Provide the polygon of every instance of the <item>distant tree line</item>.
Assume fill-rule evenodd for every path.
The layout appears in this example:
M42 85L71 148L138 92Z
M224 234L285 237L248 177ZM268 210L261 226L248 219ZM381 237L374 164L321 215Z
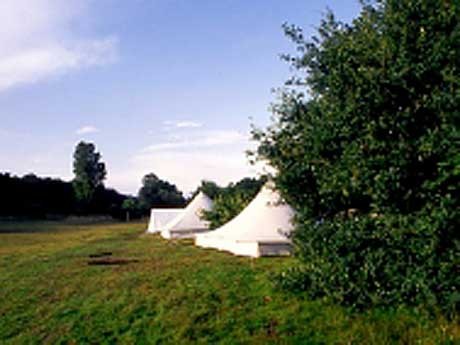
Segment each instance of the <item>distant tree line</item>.
M138 218L147 214L152 207L183 207L186 201L183 195L176 186L159 178L153 173L148 174L143 178L141 187L137 197L122 194L113 189L105 187L103 182L107 174L106 167L101 160L101 154L97 152L94 144L83 142L77 144L73 157L73 171L76 177L70 182L46 177L44 178L31 174L20 177L14 176L8 173L0 173L0 186L3 196L0 200L0 217L29 218L58 218L73 215L81 216L94 215L107 215L119 219L129 219Z
M202 181L200 186L187 200L179 189L173 184L160 178L153 173L146 174L142 180L142 185L136 196L122 194L113 189L105 187L104 183L107 173L106 166L94 144L81 141L77 144L73 156L73 171L75 176L73 180L68 182L62 180L28 174L21 177L11 175L7 173L0 173L0 189L6 197L0 198L0 218L60 218L70 216L107 215L117 219L132 220L149 214L151 208L180 208L185 206L198 192L202 191L215 201L215 206L213 210L205 213L204 217L211 222L211 227L215 228L225 223L237 215L253 198L265 182L265 178L245 178L236 183L231 183L226 186L222 187L211 181Z
M123 211L121 205L127 196L123 195L112 189L108 189L102 186L98 187L94 192L91 202L83 210L76 197L72 183L63 181L59 179L45 178L38 177L33 174L29 174L22 177L13 176L8 173L0 173L0 189L5 197L0 198L0 217L17 217L38 218L61 217L71 215L82 215L101 214L110 215L118 218L123 216Z

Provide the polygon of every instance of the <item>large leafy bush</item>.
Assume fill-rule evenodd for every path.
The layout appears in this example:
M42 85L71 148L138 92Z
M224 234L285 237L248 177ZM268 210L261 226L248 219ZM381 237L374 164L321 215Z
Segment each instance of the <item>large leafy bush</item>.
M298 56L284 56L293 66L296 73L281 91L279 103L274 106L275 122L267 129L254 131L254 137L260 141L258 156L268 160L278 171L276 182L284 197L297 211L297 230L294 236L298 265L282 275L282 285L305 291L313 297L328 296L344 303L362 307L378 304L407 303L411 304L430 303L449 308L458 306L460 239L459 218L460 152L459 148L460 92L460 4L454 1L416 0L386 0L364 5L361 14L349 25L338 23L330 13L319 27L318 36L306 41L300 29L294 26L285 26L286 33L297 46Z

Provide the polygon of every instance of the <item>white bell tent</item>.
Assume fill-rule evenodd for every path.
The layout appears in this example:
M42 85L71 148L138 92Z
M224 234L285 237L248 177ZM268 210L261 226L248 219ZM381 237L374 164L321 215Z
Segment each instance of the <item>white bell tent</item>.
M182 212L164 226L161 230L161 235L165 238L169 239L174 238L192 238L197 233L209 231L209 223L201 218L203 210L210 211L213 206L213 201L206 195L202 192L199 192L195 197Z
M150 219L147 231L147 233L152 233L161 232L164 228L164 226L180 214L184 212L184 208L168 208L166 209L152 209L151 212Z
M207 248L214 248L230 252L237 255L254 257L265 256L274 256L289 255L291 250L291 242L287 235L292 231L292 219L294 212L290 206L281 202L279 193L273 189L273 184L267 183L243 211L233 219L216 230L201 234L195 235L195 245Z

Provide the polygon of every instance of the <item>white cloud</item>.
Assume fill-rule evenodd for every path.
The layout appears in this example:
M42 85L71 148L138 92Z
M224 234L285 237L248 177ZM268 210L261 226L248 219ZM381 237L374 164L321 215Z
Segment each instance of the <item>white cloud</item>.
M196 148L200 147L205 148L225 145L248 144L248 136L240 132L233 130L215 130L213 131L201 131L198 133L192 133L186 136L180 136L176 134L171 136L169 141L162 142L153 144L145 148L144 151L155 151L172 150Z
M181 129L192 128L200 128L204 125L203 124L199 122L187 120L180 120L176 121L167 120L163 121L163 129L170 130L174 129L175 128Z
M130 193L135 193L140 186L142 177L148 173L153 172L163 179L165 179L175 184L184 192L189 192L195 189L203 179L213 180L220 184L224 185L232 181L236 181L246 176L253 176L257 173L248 163L243 151L225 152L225 154L215 150L205 152L201 151L181 152L174 151L152 152L138 154L133 157L128 164L128 168L123 171L109 172L108 179L108 184L115 186L122 191Z
M78 129L77 128L76 134L81 135L86 134L95 133L99 131L96 127L89 125L88 126L84 126Z
M212 130L170 136L168 141L161 142L151 145L135 154L125 165L122 169L113 170L108 176L108 184L114 186L125 192L134 193L138 190L143 176L148 173L153 172L162 178L176 184L182 191L189 192L195 189L203 179L209 179L223 185L247 176L253 176L260 172L259 167L253 167L249 163L244 151L252 147L247 135L234 130Z
M202 127L202 124L197 122L189 121L180 121L176 123L176 127L181 128L197 128Z
M0 57L0 92L22 84L34 83L65 74L69 72L93 66L98 66L114 62L117 56L117 40L115 36L93 38L80 38L72 26L76 21L80 21L84 18L88 0L68 0L64 1L56 0L1 0L0 5Z

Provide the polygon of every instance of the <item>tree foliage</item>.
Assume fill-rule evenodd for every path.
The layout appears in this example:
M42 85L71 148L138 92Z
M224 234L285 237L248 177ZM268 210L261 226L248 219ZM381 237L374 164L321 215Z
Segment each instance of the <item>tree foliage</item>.
M258 150L259 157L268 160L277 170L276 183L284 197L297 211L297 228L294 237L299 264L283 275L282 284L305 291L313 297L328 296L344 303L361 307L378 304L409 303L434 303L447 307L458 307L460 282L455 268L459 258L459 200L460 152L459 147L460 89L460 7L456 1L424 0L387 0L364 4L360 15L349 26L339 22L329 13L319 27L317 36L307 41L299 27L285 25L285 32L296 46L298 55L284 55L296 72L281 91L279 103L274 106L275 123L266 130L254 130L254 136L260 143Z
M78 206L72 183L56 179L44 178L31 174L20 177L12 176L6 173L0 173L0 190L8 197L0 199L0 217L29 218L58 218L78 214L82 214L81 210ZM121 205L126 196L119 193L112 189L107 189L101 186L96 189L92 201L85 210L86 214L110 215L117 218L122 218L124 214L121 209Z
M151 173L144 176L142 180L142 186L138 193L139 204L142 209L146 211L153 207L159 208L176 207L180 207L184 206L185 202L182 192L179 191L176 186L159 178L155 174Z
M126 216L125 220L128 222L131 220L133 215L135 215L139 208L138 202L136 198L128 198L123 201L121 208L126 212Z
M200 191L201 191L209 197L209 198L214 199L222 192L222 187L218 186L215 182L206 180L202 180L200 185L197 190L193 193L192 194L192 200L194 196Z
M106 171L105 164L100 161L101 157L101 153L97 152L94 144L81 141L76 147L74 154L73 171L75 175L73 182L75 193L77 200L86 205L91 202L98 187L103 186L103 182L106 176Z
M57 179L45 178L41 178L32 174L28 174L22 177L11 176L9 173L0 174L0 189L4 197L0 198L0 216L21 217L42 218L48 215L56 215L69 214L75 207L76 202L71 184Z

